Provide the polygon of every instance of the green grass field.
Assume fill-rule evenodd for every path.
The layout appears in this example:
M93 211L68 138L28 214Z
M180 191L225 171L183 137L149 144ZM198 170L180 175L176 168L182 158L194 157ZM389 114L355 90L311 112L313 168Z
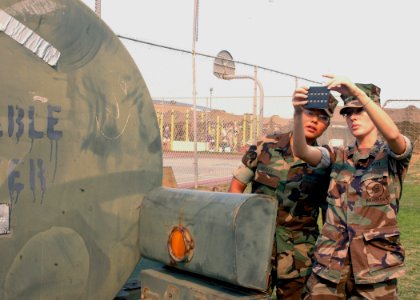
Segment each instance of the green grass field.
M407 184L406 194L405 194L399 215L399 222L400 226L402 243L406 250L406 268L407 272L406 275L399 280L399 294L401 299L420 299L420 223L419 219L420 213L420 205L418 202L420 191L420 185Z
M399 295L400 299L408 300L415 299L420 299L420 160L410 166L409 173L406 180L403 191L403 196L400 205L400 211L398 217L399 226L401 231L401 237L402 243L406 250L406 275L399 280Z

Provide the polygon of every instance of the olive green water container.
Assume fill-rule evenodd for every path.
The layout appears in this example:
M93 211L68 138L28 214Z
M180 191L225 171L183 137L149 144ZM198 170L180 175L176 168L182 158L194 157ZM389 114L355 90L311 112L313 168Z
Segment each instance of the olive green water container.
M149 193L145 198L140 208L139 238L141 255L148 258L191 272L220 280L244 287L262 290L266 290L269 275L277 209L277 202L274 198L263 195L250 194L214 193L210 192L159 188ZM184 245L181 250L171 249L177 246L174 240L179 238Z
M135 63L116 35L82 2L74 0L0 0L0 250L0 299L112 299L123 285L140 259L138 240L138 208L145 194L161 185L162 175L161 141L154 108L146 85Z

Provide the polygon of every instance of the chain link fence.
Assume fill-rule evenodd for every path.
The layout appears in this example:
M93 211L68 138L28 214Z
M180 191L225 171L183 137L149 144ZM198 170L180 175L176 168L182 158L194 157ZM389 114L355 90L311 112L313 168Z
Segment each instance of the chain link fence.
M276 130L287 130L283 127L290 127L289 121L285 120L278 122L271 120L266 121L261 129L259 119L252 114L236 115L228 113L223 110L211 109L204 107L198 107L196 114L197 153L198 167L198 180L200 185L214 185L229 181L233 170L239 164L244 151L254 142L257 136ZM172 166L179 187L192 187L194 183L194 115L191 105L173 101L159 100L154 103L161 135L164 166Z
M274 131L289 131L292 127L292 120L277 117L286 113L291 116L291 95L295 87L303 84L308 85L321 84L310 79L263 67L253 65L235 60L236 74L254 74L264 85L264 115L271 116L264 118L262 126L257 118L256 103L253 97L219 97L212 101L211 97L213 88L217 91L222 90L228 93L232 90L243 92L248 95L253 93L252 87L249 83L241 85L239 80L221 80L213 76L213 66L215 57L211 55L196 53L195 65L202 71L197 73L198 92L197 113L197 160L199 184L213 184L230 181L232 171L240 162L241 156L249 144L255 141L256 137ZM173 167L178 186L189 187L194 186L194 127L191 97L183 99L155 99L155 107L160 128L163 150L163 166ZM168 90L176 91L179 84L188 84L182 78L191 78L191 52L126 37L118 36L126 41L125 45L130 49L136 48L136 61L145 77L152 95L158 95L163 79L166 83ZM420 100L388 100L383 104L402 132L412 140L415 146L413 162L417 162L419 127L420 119L418 105ZM330 126L319 140L320 144L347 145L354 139L348 131L345 121L338 113L337 109ZM149 64L151 52L163 53L159 64ZM242 115L229 114L227 107L232 105L241 108ZM209 91L210 98L201 97ZM290 96L270 96L281 94Z
M235 115L225 111L205 106L197 106L196 119L198 173L198 185L216 185L230 181L232 172L240 163L242 155L257 137L276 131L286 132L292 129L293 123L292 119L282 118L276 115L264 118L262 129L258 118L251 114ZM163 164L167 167L172 167L178 186L188 188L194 186L194 114L191 105L177 101L161 99L154 103L161 135L163 154ZM390 105L392 101L387 101L384 106L403 134L409 137L415 145L413 163L417 162L419 155L420 147L418 147L420 131L420 109L414 106L415 102L395 102L399 108L394 108ZM339 107L335 113L328 129L319 140L319 144L346 145L352 143L354 139L347 128L345 120L339 113ZM280 101L281 105L290 105L290 97L286 99L272 99L268 101ZM237 103L244 106L244 99ZM247 100L252 103L252 97Z

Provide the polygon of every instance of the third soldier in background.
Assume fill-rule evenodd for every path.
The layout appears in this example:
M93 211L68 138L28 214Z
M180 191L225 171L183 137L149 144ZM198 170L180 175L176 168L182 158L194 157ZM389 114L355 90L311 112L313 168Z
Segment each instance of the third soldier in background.
M329 181L330 169L310 169L306 163L294 156L292 149L292 132L281 133L277 132L266 136L250 147L243 157L241 165L234 171L232 180L228 192L241 193L246 189L248 183L252 183L252 193L258 193L270 195L277 198L279 205L277 214L275 240L273 251L271 282L269 288L270 293L276 287L277 299L300 299L305 283L311 272L314 244L319 234L318 219L320 209L326 210L326 194ZM303 118L306 141L309 145L317 145L316 139L321 136L328 127L338 100L331 96L328 109L305 109Z

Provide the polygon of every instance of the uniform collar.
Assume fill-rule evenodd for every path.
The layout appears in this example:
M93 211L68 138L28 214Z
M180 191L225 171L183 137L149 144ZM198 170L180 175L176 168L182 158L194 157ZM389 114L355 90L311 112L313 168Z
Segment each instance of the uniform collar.
M277 143L277 147L278 151L282 153L284 157L285 156L291 156L292 154L291 144L292 132L287 132L289 133L282 134L279 138L278 142Z
M380 152L383 145L384 144L383 141L378 140L377 139L375 143L369 151L369 153L365 156L359 158L368 158L369 156L376 157L376 155ZM349 158L353 157L356 153L360 153L359 152L357 148L356 143L355 141L353 144L348 147L348 156Z

